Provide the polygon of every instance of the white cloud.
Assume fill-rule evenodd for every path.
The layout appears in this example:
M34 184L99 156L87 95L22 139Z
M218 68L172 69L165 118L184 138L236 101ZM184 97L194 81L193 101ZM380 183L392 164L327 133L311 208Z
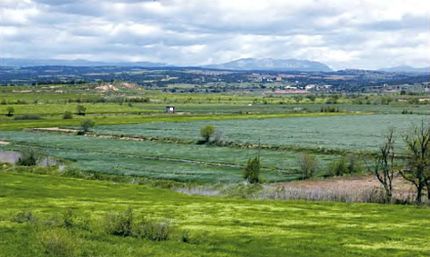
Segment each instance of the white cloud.
M0 57L50 58L83 58L93 60L143 60L185 65L216 63L244 57L300 58L321 61L335 68L376 68L386 66L407 64L417 66L430 65L430 5L421 0L404 1L400 0L354 0L350 1L332 0L165 0L154 1L124 0L21 0L0 0Z

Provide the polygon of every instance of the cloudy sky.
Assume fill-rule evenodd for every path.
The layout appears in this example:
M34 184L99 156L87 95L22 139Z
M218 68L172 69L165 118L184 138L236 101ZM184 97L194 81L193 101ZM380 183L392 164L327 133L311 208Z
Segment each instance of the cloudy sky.
M0 0L0 58L85 59L97 61L144 61L161 62L178 65L193 65L218 63L246 57L294 58L321 61L336 69L347 68L375 68L401 65L430 66L430 5L427 0L346 0L342 1L320 0L150 0L143 1L132 0Z

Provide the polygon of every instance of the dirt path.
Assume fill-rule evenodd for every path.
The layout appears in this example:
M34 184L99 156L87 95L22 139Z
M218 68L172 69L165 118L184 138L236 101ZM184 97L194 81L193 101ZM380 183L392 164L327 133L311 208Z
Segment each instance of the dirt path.
M38 131L55 132L71 133L75 133L79 131L75 129L67 129L56 127L49 127L47 128L34 128L31 130Z

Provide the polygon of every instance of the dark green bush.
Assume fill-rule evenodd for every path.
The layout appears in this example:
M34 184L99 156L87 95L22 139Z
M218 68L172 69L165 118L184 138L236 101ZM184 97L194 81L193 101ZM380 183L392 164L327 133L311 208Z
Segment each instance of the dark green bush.
M82 105L77 105L76 110L78 115L85 116L86 114L86 107Z
M135 226L134 231L134 235L138 237L139 238L144 238L153 241L163 241L168 240L172 229L170 223L166 221L157 221L143 220Z
M190 241L190 236L189 231L185 230L184 232L183 230L181 236L180 241L184 243L189 243Z
M18 160L16 164L22 166L34 166L37 164L38 158L37 154L36 153L33 149L29 149L21 152L21 156Z
M14 115L15 109L12 107L10 106L6 108L7 114L6 112L6 116L11 117Z
M328 170L329 168L329 174L333 176L344 176L342 175L357 173L362 171L362 167L360 161L355 155L351 154L350 154L346 156L343 156L339 159L331 162L329 165Z
M64 119L72 119L73 117L73 116L72 112L68 111L66 111L65 113L64 111L63 118Z
M90 131L90 129L94 127L95 126L95 122L93 120L87 119L82 121L81 120L81 125L80 130L78 134L81 135L82 135Z
M348 165L346 159L347 158L342 157L341 159L337 160L334 161L329 164L329 173L335 176L342 176L348 173Z
M260 178L260 171L261 165L259 156L248 160L246 167L245 165L244 173L244 177L249 183L254 184L259 183L261 179Z
M128 208L127 210L121 213L108 213L105 218L105 230L108 234L125 237L134 235L133 234L133 228L132 230L133 222L133 212L131 208Z

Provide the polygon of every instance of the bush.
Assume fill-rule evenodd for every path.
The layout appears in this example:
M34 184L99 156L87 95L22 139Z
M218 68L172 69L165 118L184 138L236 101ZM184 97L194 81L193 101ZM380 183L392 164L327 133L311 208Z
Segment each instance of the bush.
M73 116L72 112L68 111L66 111L65 113L64 111L63 118L64 119L72 119L73 117Z
M36 153L33 149L29 149L21 152L21 156L18 160L16 164L22 166L35 166L37 163L38 157Z
M61 229L51 229L51 230L43 232L40 237L40 242L44 250L45 256L60 257L70 257L77 256L77 246L74 241L72 235L67 230Z
M72 209L69 208L64 212L63 217L63 226L67 228L69 228L73 227L74 223L74 221L75 217Z
M81 120L80 134L84 134L90 131L91 128L95 126L95 122L93 120L87 119L82 121Z
M208 143L213 135L214 135L215 131L215 127L211 125L207 125L207 126L201 128L200 131L200 135L202 136L203 140L204 143Z
M190 241L190 236L189 231L182 231L182 232L181 236L180 241L184 243L189 243Z
M77 112L78 115L85 116L86 114L86 107L82 105L78 105L76 108Z
M336 107L328 106L324 107L322 106L321 105L320 112L328 112L332 113L335 112L339 112L339 109Z
M169 222L165 221L161 222L144 220L136 225L134 235L140 238L144 238L153 241L164 241L169 239L169 236L171 232L171 227Z
M346 160L343 156L341 159L337 160L334 161L329 164L329 172L331 175L338 176L343 176L343 175L348 173L348 165Z
M108 234L125 237L134 235L133 234L132 228L133 222L133 212L131 208L128 208L127 210L121 213L108 213L105 219L105 229Z
M349 154L346 158L347 166L347 170L349 174L357 173L363 170L362 169L362 168L359 161L357 159L355 155L351 154Z
M244 177L249 183L254 184L259 183L260 181L260 176L259 178L261 165L260 163L260 159L259 157L255 157L248 160L246 167L245 165L244 173Z
M33 114L23 114L25 115L21 115L14 117L14 120L39 120L43 118L39 115Z
M35 223L37 220L35 216L33 215L31 211L20 211L22 212L18 212L12 220L13 222L22 223Z
M317 169L318 163L316 158L315 157L315 156L305 153L299 157L299 164L300 170L303 176L303 179L309 178L313 176Z
M15 109L12 107L10 106L6 108L7 114L6 112L6 116L11 117L14 115Z

